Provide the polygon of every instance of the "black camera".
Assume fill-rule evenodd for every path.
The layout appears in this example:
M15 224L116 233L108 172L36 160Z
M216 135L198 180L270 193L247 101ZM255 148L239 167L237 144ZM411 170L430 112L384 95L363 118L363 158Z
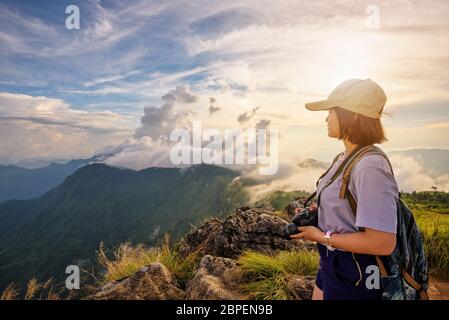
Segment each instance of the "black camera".
M312 211L308 208L305 208L294 216L291 223L286 226L283 230L283 234L285 239L292 240L291 235L299 233L298 227L305 226L318 226L318 215L316 209Z

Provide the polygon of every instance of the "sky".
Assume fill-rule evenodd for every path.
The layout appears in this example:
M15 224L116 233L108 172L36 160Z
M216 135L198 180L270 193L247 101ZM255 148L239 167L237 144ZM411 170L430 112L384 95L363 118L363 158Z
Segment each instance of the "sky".
M350 78L372 79L382 86L388 98L384 111L389 114L381 119L389 141L381 146L385 151L415 148L449 148L449 18L449 2L444 0L416 1L205 1L201 0L189 1L1 1L0 8L0 163L11 163L30 158L86 158L106 150L126 150L134 156L130 161L123 153L110 162L122 164L129 161L157 165L164 149L154 139L196 119L211 129L269 127L279 129L279 155L282 160L312 158L328 162L344 148L342 142L328 137L325 122L326 112L310 112L303 107L306 102L325 99L335 86ZM66 8L70 5L78 5L80 13L80 29L66 29Z

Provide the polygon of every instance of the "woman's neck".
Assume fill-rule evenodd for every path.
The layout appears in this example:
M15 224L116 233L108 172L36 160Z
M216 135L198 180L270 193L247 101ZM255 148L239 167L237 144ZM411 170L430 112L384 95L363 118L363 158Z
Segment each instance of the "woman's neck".
M345 148L345 155L347 155L354 150L357 146L358 145L354 144L347 140L343 140Z

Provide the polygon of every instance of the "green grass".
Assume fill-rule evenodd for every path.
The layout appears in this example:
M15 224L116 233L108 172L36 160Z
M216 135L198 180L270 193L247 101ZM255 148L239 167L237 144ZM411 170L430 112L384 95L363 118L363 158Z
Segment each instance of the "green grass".
M427 255L431 271L442 276L449 277L449 215L435 212L413 209L413 212L423 237L426 255Z
M238 264L241 268L244 276L245 282L242 286L243 291L253 299L264 300L283 300L288 299L292 295L286 284L287 277L294 275L304 276L315 275L317 271L319 262L319 256L317 252L304 250L302 251L281 251L273 255L252 251L246 251L238 258Z
M425 191L421 192L403 193L401 195L402 200L411 208L421 210L426 210L445 214L449 214L449 193L445 192L435 191Z
M431 272L444 277L449 277L449 193L433 191L402 193L401 198L412 211L416 220L423 237L425 249Z

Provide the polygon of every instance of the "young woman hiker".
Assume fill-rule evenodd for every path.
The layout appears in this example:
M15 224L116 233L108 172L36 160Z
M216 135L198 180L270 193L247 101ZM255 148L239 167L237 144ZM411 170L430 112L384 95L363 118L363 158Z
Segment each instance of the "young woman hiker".
M397 211L396 200L399 196L398 188L387 159L378 154L367 154L352 168L348 188L357 203L356 215L352 211L348 199L341 199L339 195L342 184L342 173L333 182L326 186L341 163L357 148L381 143L387 141L380 120L386 100L385 94L381 87L371 80L352 79L344 82L335 89L326 100L305 104L308 111L327 110L329 114L326 119L329 137L342 140L345 150L336 160L326 175L321 178L317 186L318 204L318 228L313 226L298 227L301 232L291 237L317 242L318 250L320 254L320 264L313 292L312 300L351 299L376 300L382 297L382 288L372 288L366 285L366 279L373 273L367 271L369 266L377 266L376 256L386 256L392 253L396 244ZM316 204L312 204L311 209L316 209Z

